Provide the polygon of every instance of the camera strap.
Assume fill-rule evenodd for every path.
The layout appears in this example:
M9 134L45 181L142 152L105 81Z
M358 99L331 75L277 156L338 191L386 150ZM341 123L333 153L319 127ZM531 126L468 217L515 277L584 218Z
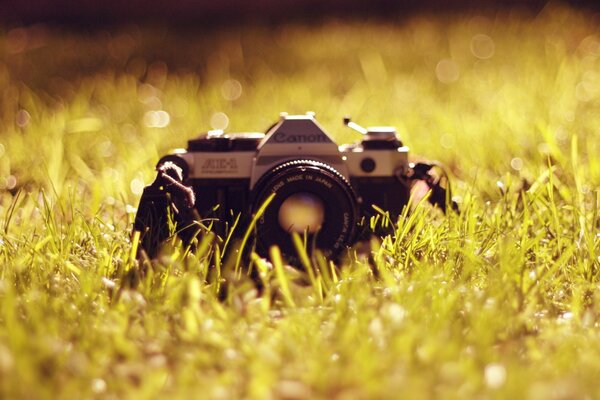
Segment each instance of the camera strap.
M177 232L185 245L189 244L198 233L200 228L197 222L199 218L195 209L195 198L194 191L189 187L183 184L183 176L181 168L168 160L157 167L157 176L153 183L145 188L142 195L134 223L134 229L141 233L141 246L150 258L155 257L159 244L170 237L169 223L176 223Z
M446 214L449 205L454 212L459 212L458 204L452 199L451 186L446 169L441 164L434 162L431 163L419 162L417 163L411 163L409 173L401 177L401 180L408 181L410 188L418 181L425 183L431 192L428 200L431 204L440 208ZM438 170L439 174L431 174L434 169Z

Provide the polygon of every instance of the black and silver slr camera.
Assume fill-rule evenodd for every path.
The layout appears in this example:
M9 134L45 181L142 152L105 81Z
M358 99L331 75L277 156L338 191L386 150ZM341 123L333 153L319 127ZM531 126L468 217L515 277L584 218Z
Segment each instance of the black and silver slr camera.
M313 113L292 116L284 113L278 122L265 133L225 133L221 131L211 131L189 141L187 149L177 150L158 161L158 178L144 190L133 227L140 232L141 247L151 257L155 256L161 243L176 232L188 244L200 233L199 220L223 237L228 237L233 228L241 236L251 228L253 241L259 254L265 254L271 245L279 246L283 254L293 257L296 252L292 238L292 232L298 233L311 248L317 248L329 257L335 257L358 239L377 209L386 211L394 220L408 204L412 183L419 179L431 188L430 201L445 210L449 196L436 177L429 174L431 164L409 164L408 149L399 139L394 128L388 127L363 128L346 118L345 124L364 135L361 140L353 144L337 145L315 119Z

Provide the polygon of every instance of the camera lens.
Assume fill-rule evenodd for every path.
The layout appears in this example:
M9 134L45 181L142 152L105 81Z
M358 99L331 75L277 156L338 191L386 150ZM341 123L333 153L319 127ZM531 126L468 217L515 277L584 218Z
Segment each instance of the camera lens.
M278 220L281 228L289 232L295 232L301 234L305 232L313 234L321 227L324 221L325 208L323 203L319 197L311 193L305 192L300 192L290 196L284 200L279 209Z
M308 160L285 162L264 175L257 183L253 191L252 211L256 212L267 199L274 193L274 197L256 224L256 237L257 251L266 255L270 246L277 245L288 258L293 259L296 252L290 234L295 232L301 235L307 235L307 243L319 249L329 257L335 257L352 242L359 216L356 195L344 176L330 166L321 162Z

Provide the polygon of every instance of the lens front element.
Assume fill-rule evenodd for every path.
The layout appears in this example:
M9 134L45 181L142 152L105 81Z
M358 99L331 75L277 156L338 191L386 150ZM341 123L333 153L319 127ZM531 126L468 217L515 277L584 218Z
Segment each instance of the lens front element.
M279 210L279 223L281 227L288 232L295 232L301 234L305 232L310 233L315 233L323 224L325 217L325 208L323 203L320 198L311 193L305 192L300 192L290 196L284 200Z

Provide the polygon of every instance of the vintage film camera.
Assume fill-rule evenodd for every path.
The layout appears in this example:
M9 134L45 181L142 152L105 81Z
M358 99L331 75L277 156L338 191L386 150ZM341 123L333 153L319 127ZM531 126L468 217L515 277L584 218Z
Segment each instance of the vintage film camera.
M279 121L264 133L225 133L214 130L188 141L188 146L162 158L157 165L158 175L155 181L144 189L133 228L140 232L141 246L148 256L154 257L161 243L176 231L187 245L200 233L198 220L211 225L215 232L225 238L234 227L239 236L252 227L257 253L266 255L270 246L277 245L285 256L293 257L296 253L291 233L297 231L311 248L317 248L328 257L335 257L361 237L376 209L385 210L394 221L408 204L413 181L425 182L431 190L429 201L445 211L448 204L455 206L449 199L449 191L440 184L440 179L430 174L431 164L409 164L408 148L401 143L393 127L376 127L365 129L345 118L345 124L364 135L357 143L338 146L317 122L313 113L292 116L282 113ZM253 218L260 211L264 211L257 219Z

